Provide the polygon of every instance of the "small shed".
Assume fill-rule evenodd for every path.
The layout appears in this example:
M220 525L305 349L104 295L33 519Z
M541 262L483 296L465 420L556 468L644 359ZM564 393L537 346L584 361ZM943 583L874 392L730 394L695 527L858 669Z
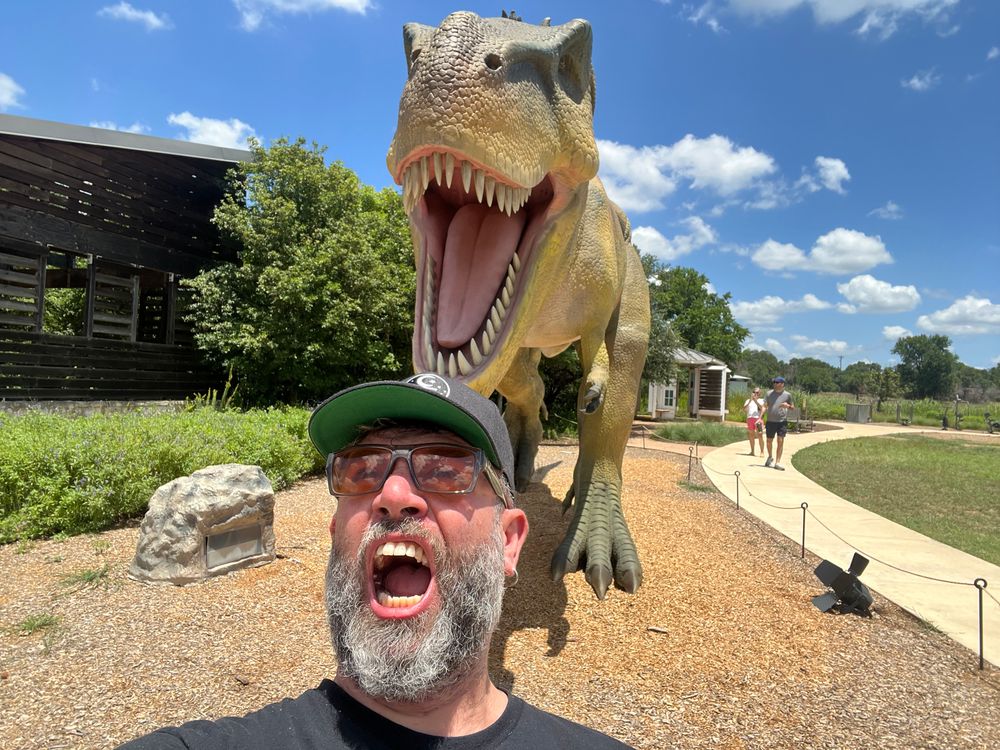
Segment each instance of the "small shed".
M727 410L726 406L730 370L724 362L707 354L685 347L679 347L673 351L673 358L678 366L688 371L688 417L724 421ZM668 383L649 383L648 400L651 418L659 420L675 419L678 385L675 379Z
M253 155L246 151L0 114L0 400L151 400L183 398L219 383L220 375L206 368L194 346L189 325L183 320L188 294L177 282L219 262L237 260L237 249L223 243L210 219L224 192L226 171Z

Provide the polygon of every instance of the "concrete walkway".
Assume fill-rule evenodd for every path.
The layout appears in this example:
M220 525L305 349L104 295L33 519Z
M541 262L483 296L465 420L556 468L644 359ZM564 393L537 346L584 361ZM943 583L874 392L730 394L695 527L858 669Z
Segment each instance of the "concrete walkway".
M720 491L735 502L737 481L734 472L740 471L740 509L753 514L798 544L802 537L802 502L808 502L805 547L816 555L846 569L856 549L872 560L860 579L872 589L943 632L979 655L979 593L972 583L977 578L988 580L987 592L1000 601L1000 566L994 565L901 526L832 494L798 472L791 464L792 456L800 449L832 440L918 431L893 425L830 423L831 428L809 433L790 433L784 442L783 471L765 468L762 456L750 457L747 440L711 450L699 449L705 472ZM994 665L1000 665L1000 604L983 594L984 657ZM646 449L664 449L666 445L646 438ZM673 452L688 454L687 448L673 444ZM643 448L641 439L632 439L628 445ZM929 580L921 576L964 584L960 585ZM822 584L817 580L816 594L824 593Z

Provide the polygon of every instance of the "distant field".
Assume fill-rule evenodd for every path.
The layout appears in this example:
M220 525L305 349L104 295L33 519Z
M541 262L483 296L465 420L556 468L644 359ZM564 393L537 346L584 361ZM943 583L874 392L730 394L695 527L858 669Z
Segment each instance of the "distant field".
M995 444L957 439L946 440L920 435L905 435L833 441L799 450L791 460L795 468L825 488L851 502L918 532L1000 566L1000 440Z

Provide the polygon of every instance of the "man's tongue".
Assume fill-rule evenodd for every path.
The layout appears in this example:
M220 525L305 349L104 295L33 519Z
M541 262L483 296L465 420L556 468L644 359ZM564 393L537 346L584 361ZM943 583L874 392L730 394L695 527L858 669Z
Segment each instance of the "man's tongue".
M393 567L386 575L383 582L384 589L392 596L409 596L422 595L427 590L430 580L430 572L427 567L415 564L401 564Z
M484 204L467 204L458 210L448 229L440 281L437 315L437 340L440 347L460 348L477 334L495 300L524 227L526 212L522 211L510 216Z

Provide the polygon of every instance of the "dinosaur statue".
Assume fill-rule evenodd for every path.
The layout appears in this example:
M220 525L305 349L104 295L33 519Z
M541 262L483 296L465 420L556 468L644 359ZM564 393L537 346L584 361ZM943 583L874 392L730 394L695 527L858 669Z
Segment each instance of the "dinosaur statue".
M504 415L513 443L518 491L528 488L542 432L543 384L537 370L541 355L554 356L571 345L577 346L584 374L579 391L580 453L563 510L575 506L573 519L550 564L553 580L585 567L587 581L602 600L611 582L630 593L641 585L642 568L621 508L621 465L633 415L650 332L648 288L625 214L608 197L597 175L598 153L593 133L595 86L591 62L592 31L586 20L575 20L560 26L535 26L513 18L482 18L470 12L455 12L436 28L417 24L404 25L404 45L409 74L400 101L397 129L387 156L388 169L402 189L415 252L417 283L413 353L415 369L456 376L486 396L497 390L507 399Z

